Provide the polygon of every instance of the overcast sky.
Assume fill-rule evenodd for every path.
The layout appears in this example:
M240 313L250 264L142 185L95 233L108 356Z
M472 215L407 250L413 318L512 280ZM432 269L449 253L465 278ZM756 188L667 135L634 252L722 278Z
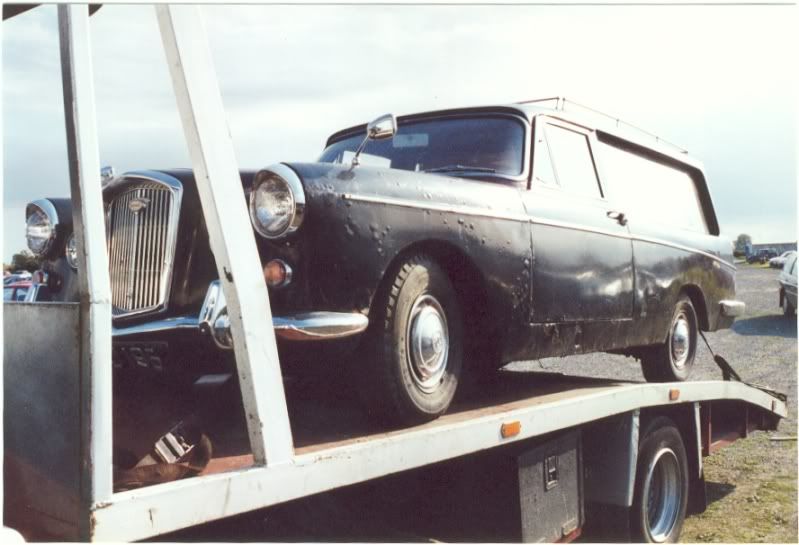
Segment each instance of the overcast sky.
M788 6L221 6L203 8L219 81L240 166L258 168L278 161L315 160L330 133L388 112L401 114L440 108L510 102L559 94L628 120L684 147L704 162L722 231L732 238L745 231L757 242L796 241L796 11ZM105 6L91 20L101 162L123 172L130 169L190 166L153 9L147 6ZM3 127L4 133L3 258L24 247L24 205L35 198L69 195L55 6L44 6L3 23Z

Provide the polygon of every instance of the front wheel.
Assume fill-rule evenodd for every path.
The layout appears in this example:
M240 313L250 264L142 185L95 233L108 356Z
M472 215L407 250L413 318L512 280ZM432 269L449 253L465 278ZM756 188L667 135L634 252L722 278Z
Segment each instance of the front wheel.
M673 543L678 541L685 518L689 489L687 457L681 435L672 421L667 418L661 417L652 421L640 440L633 505L630 514L631 542Z
M407 259L398 269L382 302L380 320L370 332L371 352L376 355L375 361L366 362L368 379L362 388L369 410L396 424L408 425L434 419L444 413L453 399L460 379L463 355L463 325L460 304L456 293L446 273L429 257L422 255Z
M643 374L648 382L662 382L683 381L688 379L693 368L698 338L698 322L696 313L690 299L686 296L682 296L678 301L674 311L665 343L646 348L642 351L641 360Z

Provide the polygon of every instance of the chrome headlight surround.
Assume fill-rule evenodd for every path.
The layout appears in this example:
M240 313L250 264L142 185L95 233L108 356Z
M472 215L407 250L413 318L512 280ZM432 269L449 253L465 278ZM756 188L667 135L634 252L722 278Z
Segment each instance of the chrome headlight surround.
M267 239L278 239L296 231L301 225L304 218L306 198L302 184L296 173L290 168L283 164L276 164L261 170L255 175L249 199L249 210L251 222L258 234Z
M26 238L28 247L35 256L44 257L54 248L57 235L57 229L59 224L59 220L57 212L52 202L46 199L41 199L29 203L26 207Z
M77 246L75 233L73 232L68 238L65 247L65 257L67 262L74 270L78 270L77 251Z

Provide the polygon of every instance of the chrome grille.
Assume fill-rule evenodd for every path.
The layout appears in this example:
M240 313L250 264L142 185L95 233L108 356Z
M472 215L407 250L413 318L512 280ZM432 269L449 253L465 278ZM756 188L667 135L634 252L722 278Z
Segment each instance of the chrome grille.
M171 268L174 252L180 196L179 189L154 181L137 181L115 194L109 205L109 257L113 316L122 316L160 310L165 307L171 278Z

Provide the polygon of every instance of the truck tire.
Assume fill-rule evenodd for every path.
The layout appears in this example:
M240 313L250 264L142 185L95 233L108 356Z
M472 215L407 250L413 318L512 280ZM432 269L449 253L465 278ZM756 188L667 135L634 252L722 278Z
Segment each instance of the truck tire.
M649 382L661 382L684 381L688 379L693 368L696 353L698 337L698 319L690 298L684 295L677 302L670 324L666 342L643 349L641 355L641 365L645 379Z
M675 543L679 538L685 518L689 491L688 467L686 454L681 435L672 420L660 416L650 422L640 439L633 504L630 513L631 542L654 543Z
M461 376L464 337L461 307L457 294L444 270L430 256L418 255L405 260L398 269L382 301L378 301L379 321L370 333L372 350L376 357L367 368L368 379L362 388L370 412L393 424L410 425L435 419L446 411L454 397Z

